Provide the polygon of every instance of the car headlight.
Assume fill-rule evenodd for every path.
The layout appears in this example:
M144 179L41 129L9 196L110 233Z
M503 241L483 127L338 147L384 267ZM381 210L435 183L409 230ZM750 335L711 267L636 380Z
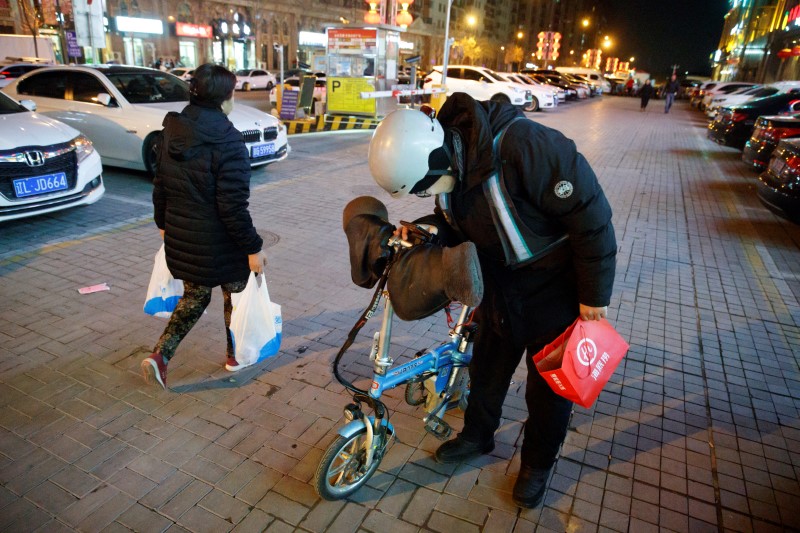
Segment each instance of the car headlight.
M88 156L92 154L95 150L92 143L88 138L83 135L80 135L71 141L71 146L75 148L77 157L78 164L85 160Z

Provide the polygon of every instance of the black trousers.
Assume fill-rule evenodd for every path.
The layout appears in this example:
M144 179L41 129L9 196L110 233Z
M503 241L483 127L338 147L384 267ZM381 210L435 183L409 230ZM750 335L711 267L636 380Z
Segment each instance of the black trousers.
M514 344L509 331L502 331L503 326L481 328L480 322L473 350L473 356L469 369L471 385L462 438L470 441L485 442L494 439L494 433L499 427L503 404L509 388L512 377L524 353L528 371L525 397L528 410L528 418L525 423L521 459L523 465L539 468L548 468L554 463L566 434L573 404L568 400L554 393L537 371L531 357L547 344L526 346Z

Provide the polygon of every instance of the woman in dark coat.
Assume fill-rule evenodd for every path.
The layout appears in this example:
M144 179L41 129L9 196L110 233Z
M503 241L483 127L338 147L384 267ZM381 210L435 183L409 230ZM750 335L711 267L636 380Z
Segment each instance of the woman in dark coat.
M654 88L651 83L651 79L647 79L645 83L640 90L641 102L641 106L640 110L645 111L647 106L650 99L654 94Z
M229 328L232 307L230 294L243 291L251 271L261 274L268 261L262 249L262 240L255 230L248 208L250 189L250 171L249 156L242 135L226 117L233 109L235 75L220 65L205 64L197 69L190 83L190 103L181 113L171 112L166 115L153 192L154 218L164 240L168 268L174 277L184 281L184 293L151 355L141 362L145 381L167 387L167 365L181 341L196 323L210 302L212 287L221 286L224 298L224 312L227 337L227 360L225 368L233 372L240 368L233 355L232 339Z

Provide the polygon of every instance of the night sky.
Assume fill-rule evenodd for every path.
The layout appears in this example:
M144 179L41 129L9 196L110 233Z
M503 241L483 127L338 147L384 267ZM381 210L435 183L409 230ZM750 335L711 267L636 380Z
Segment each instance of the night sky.
M626 60L631 56L635 57L634 67L649 72L656 78L662 78L671 73L673 64L679 65L678 74L710 75L709 57L718 47L725 16L729 8L729 0L670 0L666 1L644 0L607 0L607 33L615 44L608 54Z

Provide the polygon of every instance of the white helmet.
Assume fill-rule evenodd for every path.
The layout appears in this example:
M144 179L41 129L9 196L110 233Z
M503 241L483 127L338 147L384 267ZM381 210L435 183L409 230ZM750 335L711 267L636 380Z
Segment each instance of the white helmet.
M444 144L444 131L439 121L418 110L410 109L399 109L387 115L380 123L374 133L369 147L368 160L371 173L376 182L393 197L398 198L406 195L429 173L429 155Z

